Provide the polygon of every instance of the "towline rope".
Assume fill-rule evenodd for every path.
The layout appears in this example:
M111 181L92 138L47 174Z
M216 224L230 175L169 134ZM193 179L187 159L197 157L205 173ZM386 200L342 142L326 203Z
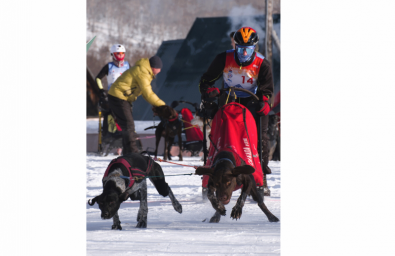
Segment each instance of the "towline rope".
M197 126L199 125L194 125L191 123L183 119L181 119L182 122L190 124L192 126L182 129L185 130L192 128L194 128L201 129Z
M122 175L118 177L123 178L137 181L140 180L148 178L160 177L173 176L181 176L186 175L190 176L193 175L197 175L194 173L191 173L187 174L181 174L171 175L155 176L147 176L143 177L135 176L134 177L122 176Z
M196 169L200 166L196 166L186 165L180 164L168 161L158 158L157 160L161 162L167 162L172 164L184 166L188 167L192 167Z

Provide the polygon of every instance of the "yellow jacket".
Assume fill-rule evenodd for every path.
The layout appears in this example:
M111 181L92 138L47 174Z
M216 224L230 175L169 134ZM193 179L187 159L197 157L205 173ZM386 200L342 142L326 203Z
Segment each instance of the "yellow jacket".
M108 93L109 94L122 100L133 102L137 99L138 96L142 95L145 100L152 105L156 107L161 106L166 104L152 91L151 82L154 77L148 58L142 58L136 62L135 66L132 67L123 73L112 85Z

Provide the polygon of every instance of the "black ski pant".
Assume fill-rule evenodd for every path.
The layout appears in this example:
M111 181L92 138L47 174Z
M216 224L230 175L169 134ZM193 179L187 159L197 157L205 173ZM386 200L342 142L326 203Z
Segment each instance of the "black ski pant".
M109 106L112 112L115 116L117 123L121 127L122 131L122 144L123 146L122 155L126 155L128 153L138 153L138 148L136 144L135 129L134 120L132 115L132 111L130 103L124 100L122 100L111 95L108 95Z
M234 101L248 108L254 117L257 127L257 131L259 134L259 122L261 118L261 126L262 148L262 160L261 164L263 173L266 174L270 174L271 172L270 168L268 166L269 150L269 146L268 129L269 117L268 115L264 116L260 116L256 114L256 110L254 109L250 109L248 104L252 99L252 97L242 98L238 98ZM228 97L228 93L222 93L219 97L218 103L219 107L221 107L225 104Z

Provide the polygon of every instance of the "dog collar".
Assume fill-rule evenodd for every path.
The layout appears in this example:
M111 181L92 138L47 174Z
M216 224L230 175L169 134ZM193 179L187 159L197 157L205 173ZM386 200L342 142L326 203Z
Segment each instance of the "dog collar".
M178 119L178 116L172 119L167 120L170 122L176 121L174 120Z
M232 165L234 169L235 167L235 166L232 160L231 160L227 158L220 158L222 159L218 159L217 162L216 160L212 166L213 167L219 162L223 161L224 160L230 162Z

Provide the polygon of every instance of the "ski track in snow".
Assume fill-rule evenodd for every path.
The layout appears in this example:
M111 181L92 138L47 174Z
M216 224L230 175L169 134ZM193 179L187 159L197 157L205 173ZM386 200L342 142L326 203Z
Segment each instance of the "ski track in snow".
M230 219L230 213L241 191L234 191L231 201L226 207L226 216L222 216L220 223L208 223L214 212L209 201L202 201L201 194L201 176L172 176L166 177L166 181L172 189L175 196L183 206L182 214L177 213L173 208L169 198L160 196L151 182L147 179L148 191L148 224L146 229L135 229L139 201L131 201L130 199L122 204L118 212L120 217L122 230L111 230L112 220L101 220L100 215L100 210L96 204L92 207L86 204L87 214L87 255L243 255L280 255L280 227L281 219L280 210L281 197L280 162L270 160L269 165L273 173L268 176L268 185L271 191L271 197L265 197L265 203L270 211L280 219L278 223L271 223L253 200L248 197L245 204L241 218L237 221ZM86 201L102 193L102 177L108 164L116 156L112 155L105 157L91 155L87 155L87 190ZM194 168L179 166L173 164L160 162L165 175L194 173ZM199 157L185 157L183 162L177 161L178 157L173 157L174 162L189 165L204 165Z

